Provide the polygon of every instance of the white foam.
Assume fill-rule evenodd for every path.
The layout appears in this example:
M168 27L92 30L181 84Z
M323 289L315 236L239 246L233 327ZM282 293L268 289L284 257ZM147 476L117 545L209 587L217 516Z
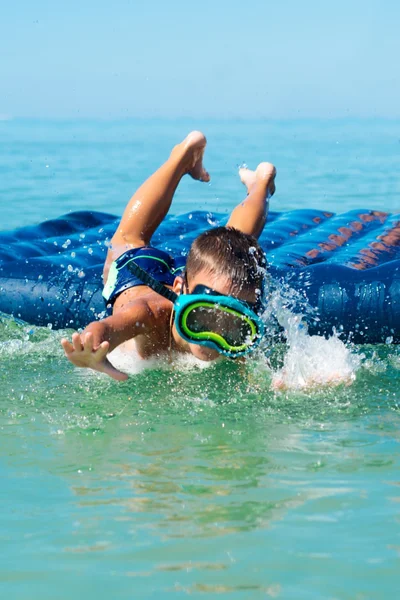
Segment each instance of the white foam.
M316 335L310 336L303 319L302 315L294 314L288 309L281 306L275 313L280 325L284 327L288 348L282 368L272 374L272 386L274 390L291 389L304 389L323 386L336 386L342 384L351 384L355 378L363 357L356 354L341 341L335 331L329 339Z
M127 374L132 375L140 373L147 369L157 367L162 359L153 358L145 360L141 358L134 348L128 350L122 347L118 347L108 354L108 358L115 368L116 368Z
M174 367L180 370L190 370L194 368L201 369L207 368L214 363L202 361L190 354L171 353L171 356L164 354L147 359L142 359L138 354L133 344L129 348L121 346L112 351L108 356L109 359L116 368L130 375L138 374L145 370L155 368L170 369Z

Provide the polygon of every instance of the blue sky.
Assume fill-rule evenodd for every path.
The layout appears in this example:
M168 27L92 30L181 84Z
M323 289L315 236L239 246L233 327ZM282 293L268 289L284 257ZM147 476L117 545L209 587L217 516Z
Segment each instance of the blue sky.
M272 118L366 116L400 117L400 3L396 0L337 0L329 2L322 0L247 0L207 0L197 3L186 0L154 1L119 0L109 1L14 0L3 5L0 23L0 115L35 117L91 117L116 118L137 116L264 117Z

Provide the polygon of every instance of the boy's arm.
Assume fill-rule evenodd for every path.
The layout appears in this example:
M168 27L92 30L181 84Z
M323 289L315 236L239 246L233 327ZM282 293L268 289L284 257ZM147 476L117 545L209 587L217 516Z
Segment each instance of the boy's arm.
M151 311L146 303L136 302L124 310L102 320L90 323L81 334L73 333L71 342L64 338L60 340L66 356L76 367L89 368L105 373L116 380L125 380L129 377L114 367L107 358L107 354L119 345L124 342L146 332L151 324Z

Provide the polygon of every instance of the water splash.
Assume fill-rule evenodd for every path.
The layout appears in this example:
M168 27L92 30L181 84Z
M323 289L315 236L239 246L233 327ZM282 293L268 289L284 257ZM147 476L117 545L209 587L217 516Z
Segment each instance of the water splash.
M268 376L265 382L265 390L272 383L272 390L301 390L323 386L333 386L352 383L361 364L375 374L379 360L373 355L369 361L352 347L346 346L336 333L330 338L309 335L303 316L313 310L308 306L302 304L302 314L296 314L293 309L294 304L299 305L299 299L295 291L282 287L271 292L265 316L267 335L260 359L256 361L252 357L247 361L251 371L251 363L257 362L257 370L261 367L260 360L264 364L274 365L268 368ZM67 367L60 344L60 338L70 334L66 331L52 331L48 328L33 327L2 316L0 320L0 355L4 361L22 361L29 357L29 363L43 363L54 358L61 359L60 368ZM202 362L190 355L175 355L171 363L167 357L162 356L143 361L132 347L129 351L119 348L110 354L110 360L116 367L130 375L135 375L148 370L160 370L179 372L197 371L211 367L213 363ZM73 373L76 379L84 378L93 379L98 375L85 370L82 374L77 371ZM393 367L399 369L399 358L394 352L391 361ZM286 345L281 344L283 328ZM382 364L386 367L389 362L386 358Z
M298 293L287 287L282 287L273 291L270 298L267 318L273 315L283 329L287 344L287 351L283 360L283 365L272 373L272 389L277 390L299 390L324 386L336 386L342 384L349 385L355 380L356 374L362 363L363 355L356 354L354 350L343 342L335 331L331 337L327 339L323 336L309 335L307 325L304 319L304 313L308 312L312 316L313 310ZM293 305L300 303L303 314L293 312Z
M109 359L116 368L130 375L135 375L149 369L175 370L186 371L193 369L206 369L213 363L202 361L190 354L180 354L175 352L170 356L164 354L148 359L142 359L139 355L133 343L128 343L113 350L109 355Z

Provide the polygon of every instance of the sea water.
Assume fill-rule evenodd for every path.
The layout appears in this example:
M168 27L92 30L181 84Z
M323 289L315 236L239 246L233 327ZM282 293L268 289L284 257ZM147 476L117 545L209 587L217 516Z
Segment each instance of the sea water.
M59 339L67 333L29 326L4 316L0 320L0 497L0 596L14 600L37 599L179 598L194 596L213 598L354 599L396 598L399 594L400 514L399 448L400 353L396 345L348 346L336 335L329 340L313 337L279 300L279 290L273 301L275 316L288 331L289 345L277 340L243 366L226 360L206 365L192 360L139 362L133 357L113 356L132 372L129 380L121 384L98 374L75 369L64 358ZM171 146L192 128L202 128L210 139L205 162L212 176L210 185L183 180L171 210L177 214L196 208L228 212L244 195L236 170L243 161L251 167L267 159L278 165L277 192L271 202L276 211L302 207L326 208L338 212L360 207L392 211L400 210L400 123L392 121L131 121L0 121L0 181L3 230L36 222L74 210L91 209L120 214L134 189L165 159Z

